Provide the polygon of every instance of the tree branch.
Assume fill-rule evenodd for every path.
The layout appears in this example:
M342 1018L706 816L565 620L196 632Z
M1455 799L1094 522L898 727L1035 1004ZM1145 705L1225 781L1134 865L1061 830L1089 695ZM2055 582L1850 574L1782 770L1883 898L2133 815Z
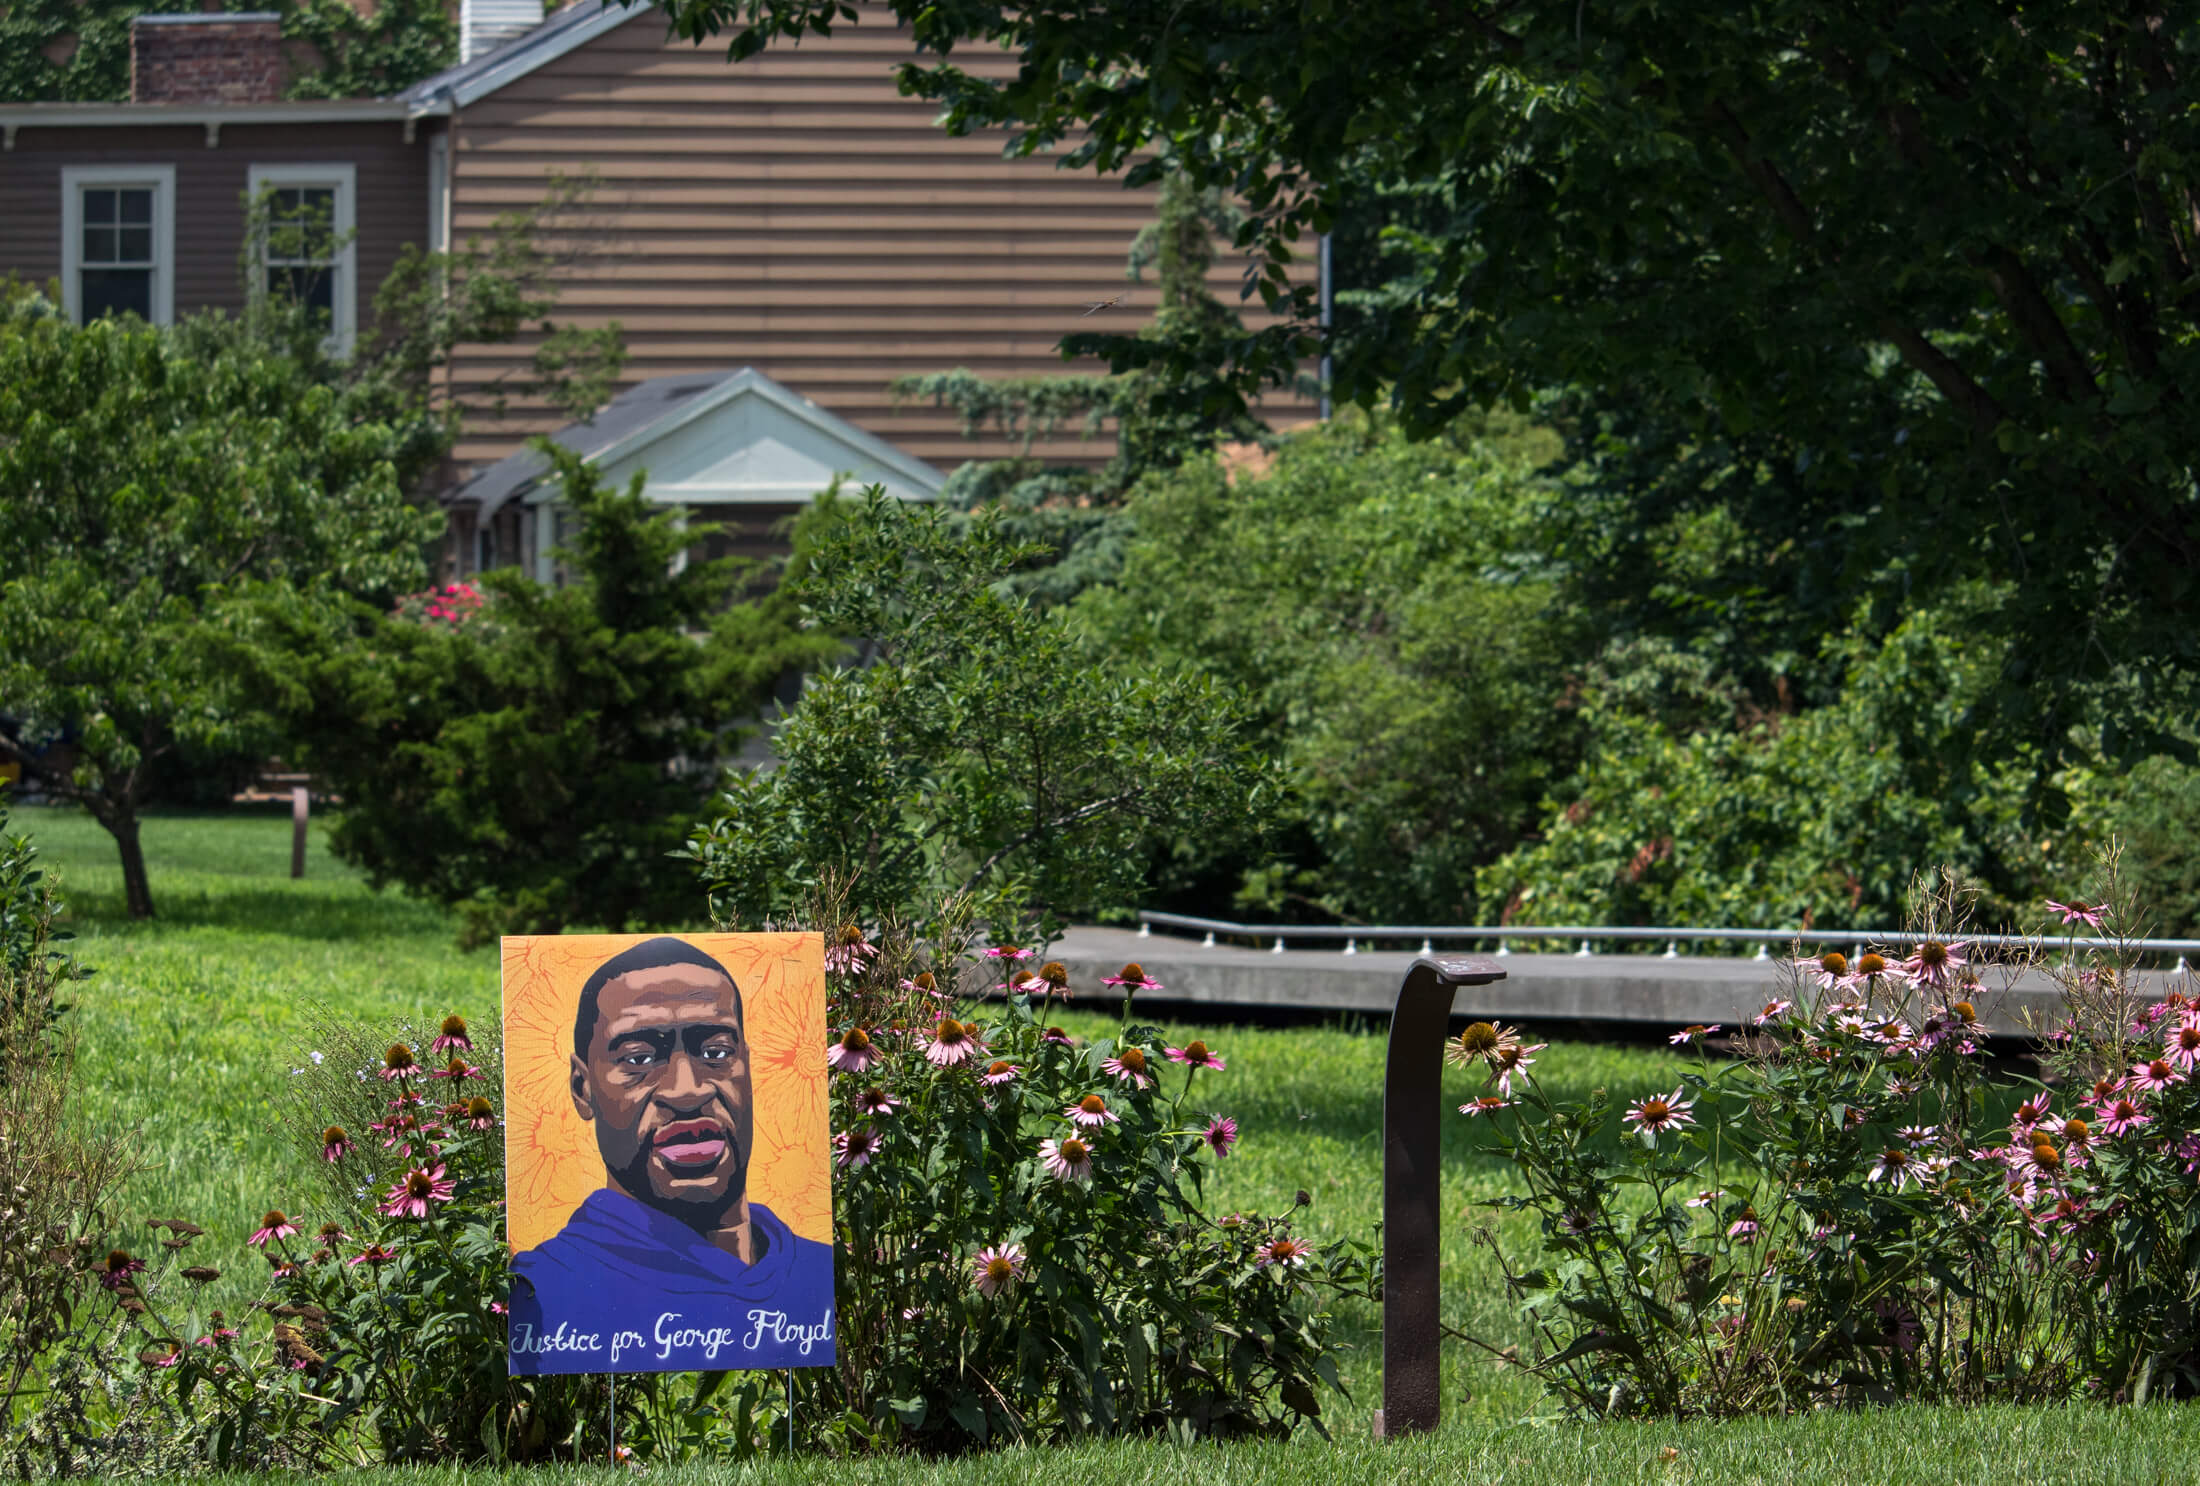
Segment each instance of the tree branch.
M1100 800L1090 802L1054 819L1037 823L997 849L969 875L956 891L960 894L970 894L989 872L1011 853L1046 833L1078 824L1136 800L1145 791L1135 788Z

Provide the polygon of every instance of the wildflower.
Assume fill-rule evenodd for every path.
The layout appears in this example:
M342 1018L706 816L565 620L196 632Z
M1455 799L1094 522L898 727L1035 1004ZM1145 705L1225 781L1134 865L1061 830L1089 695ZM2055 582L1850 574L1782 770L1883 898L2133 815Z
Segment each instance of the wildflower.
M204 1285L212 1282L220 1277L221 1271L210 1266L192 1266L181 1271L182 1276L196 1285Z
M1594 1217L1589 1213L1580 1209L1569 1209L1562 1216L1558 1225L1563 1232L1572 1237L1579 1238L1587 1236L1595 1226Z
M2180 1020L2179 1025L2171 1031L2165 1039L2164 1058L2189 1074L2200 1066L2200 1019L2188 1014Z
M264 1249L268 1243L295 1236L299 1231L280 1210L271 1210L263 1215L260 1226L247 1241L249 1245Z
M1753 1244L1760 1235L1760 1220L1752 1207L1745 1205L1741 1212L1726 1230L1729 1241L1745 1245Z
M110 1292L119 1293L134 1288L131 1276L144 1270L146 1266L143 1260L135 1258L123 1250L117 1249L110 1252L98 1277L99 1283Z
M494 1129L498 1123L492 1103L486 1097L474 1096L464 1107L464 1124L473 1130L482 1131Z
M1890 1297L1881 1299L1875 1303L1874 1311L1881 1328L1881 1344L1891 1346L1906 1354L1916 1351L1921 1338L1921 1327L1916 1313L1900 1302Z
M998 1086L1011 1082L1022 1071L1020 1066L1004 1061L994 1061L980 1077L981 1082L989 1086Z
M845 1169L859 1168L869 1164L879 1147L878 1135L867 1125L859 1125L833 1137L836 1164Z
M1069 984L1069 973L1066 966L1060 961L1048 961L1041 966L1036 977L1044 986L1047 994L1066 998L1070 995Z
M1144 1050L1134 1046L1119 1048L1114 1056L1101 1063L1102 1071L1141 1090L1148 1087L1153 1083L1149 1073L1149 1060Z
M370 1245L358 1255L346 1262L351 1268L364 1264L377 1268L395 1260L398 1255L378 1242Z
M851 1027L828 1049L827 1060L830 1067L839 1072L862 1073L879 1060L876 1047L868 1030L861 1027Z
M980 1293L989 1299L1011 1294L1024 1273L1025 1252L1020 1244L1008 1244L981 1249L975 1257L973 1281Z
M2051 912L2060 915L2065 926L2070 926L2082 922L2095 929L2101 929L2102 918L2108 907L2106 903L2089 906L2082 901L2066 904L2046 899L2046 908Z
M2098 1111L2102 1105L2112 1100L2122 1088L2123 1080L2119 1077L2105 1076L2095 1082L2090 1094L2082 1101L2091 1105Z
M1283 1268L1303 1267L1313 1247L1305 1241L1285 1236L1276 1238L1261 1246L1257 1252L1256 1268L1278 1267Z
M445 1053L452 1052L471 1053L474 1049L473 1039L466 1035L466 1018L459 1016L448 1016L443 1019L442 1029L435 1034L435 1040L427 1045L430 1053ZM317 1063L321 1061L321 1054L315 1053L312 1060Z
M1792 1010L1794 1002L1784 999L1775 999L1765 1004L1761 1012L1753 1018L1753 1025L1763 1027L1777 1020Z
M2092 1142L2093 1134L2089 1122L2081 1118L2070 1117L2046 1123L2050 1132L2063 1140L2067 1148L2070 1165L2077 1166L2085 1164L2086 1155Z
M1856 1007L1841 1007L1835 1009L1828 1022L1830 1030L1848 1036L1864 1036L1869 1032L1869 1026Z
M904 1106L902 1102L876 1087L868 1088L854 1101L858 1110L871 1117L889 1117Z
M1092 1147L1084 1140L1072 1135L1058 1140L1045 1140L1040 1143L1039 1152L1043 1167L1049 1175L1060 1181L1080 1184L1089 1183L1092 1173Z
M1920 944L1915 952L1901 967L1911 978L1936 987L1951 983L1953 975L1967 963L1965 956L1967 941L1945 942L1929 938Z
M1458 1107L1459 1113L1471 1117L1483 1114L1492 1114L1501 1109L1511 1107L1516 1101L1498 1096L1483 1095L1474 1098Z
M168 1340L154 1347L141 1351L137 1356L143 1365L156 1368L173 1367L180 1359L184 1351L178 1341Z
M1062 1046L1073 1046L1073 1041L1063 1028L1051 1025L1043 1029L1040 1039L1043 1043Z
M223 1318L221 1312L213 1311L209 1318L214 1328L197 1339L196 1345L211 1348L236 1338L239 1334L239 1330L221 1324Z
M347 1236L345 1230L338 1224L332 1221L324 1223L318 1231L317 1237L325 1244L330 1244L341 1240Z
M1719 1024L1692 1024L1669 1036L1669 1045L1692 1045L1722 1029Z
M1170 1061L1193 1068L1209 1068L1219 1072L1226 1068L1226 1062L1219 1056L1210 1051L1204 1042L1196 1040L1181 1048L1165 1048L1165 1052Z
M1095 1093L1084 1096L1075 1104L1065 1107L1064 1116L1071 1119L1082 1127L1097 1128L1119 1122L1119 1118L1108 1106L1105 1096Z
M421 1070L411 1049L402 1043L392 1043L385 1052L380 1077L386 1081L404 1079L417 1076Z
M1489 1056L1491 1073L1488 1081L1497 1085L1502 1094L1509 1096L1512 1092L1511 1081L1514 1075L1523 1073L1535 1060L1525 1055L1544 1049L1547 1044L1522 1045L1515 1042L1502 1045Z
M1210 1124L1201 1134L1202 1141L1219 1157L1226 1157L1238 1137L1238 1125L1234 1119L1215 1115L1210 1117Z
M1012 945L998 945L983 952L985 957L1009 963L1018 963L1032 957L1031 952Z
M1034 973L1018 970L1009 978L1008 985L1012 993L1027 996L1044 994L1047 986Z
M1928 1144L1938 1136L1937 1127L1912 1125L1899 1128L1895 1133L1901 1139L1912 1149Z
M1117 975L1104 978L1102 984L1112 987L1124 988L1127 995L1144 990L1160 991L1165 988L1162 982L1148 978L1140 963L1125 964Z
M959 1065L983 1050L984 1045L978 1037L975 1024L962 1023L948 1017L935 1025L932 1038L924 1046L924 1055L929 1061L942 1068Z
M1890 1147L1884 1150L1868 1174L1868 1179L1874 1181L1887 1181L1898 1189L1907 1184L1912 1177L1911 1158L1907 1150L1899 1147Z
M378 1210L385 1216L423 1219L428 1216L430 1202L450 1202L454 1194L454 1180L445 1176L445 1165L439 1162L434 1165L413 1168L395 1183Z
M2086 1222L2089 1216L2080 1202L2065 1194L2058 1197L2052 1207L2038 1218L2038 1225L2044 1228L2060 1225L2079 1226Z
M1822 989L1831 990L1836 989L1849 972L1847 957L1837 952L1829 951L1817 957L1796 959L1792 962L1806 979L1814 980Z
M1868 995L1879 979L1900 976L1899 970L1892 970L1884 957L1876 952L1866 952L1858 957L1850 971L1840 982L1841 988L1849 990L1864 990Z
M1702 1190L1693 1197L1686 1200L1685 1206L1689 1208L1704 1208L1713 1206L1726 1195L1722 1189Z
M1694 1122L1689 1112L1694 1101L1681 1099L1681 1090L1677 1088L1671 1095L1647 1097L1630 1106L1623 1116L1623 1120L1636 1125L1647 1144L1654 1144L1658 1135L1669 1129L1677 1130Z
M2174 1158L2184 1162L2184 1173L2189 1176L2200 1172L2200 1134L2187 1134L2178 1141L2172 1152Z
M2011 1132L2021 1137L2030 1133L2050 1116L2051 1097L2044 1093L2021 1102L2012 1115Z
M2051 1179L2065 1167L2062 1154L2046 1134L2038 1134L2026 1154L2016 1159L2015 1166L2021 1175Z
M462 1082L468 1079L479 1079L482 1075L482 1069L476 1066L469 1065L459 1056L453 1053L444 1068L433 1071L432 1076L436 1078Z
M860 970L878 952L867 940L862 929L857 924L847 923L840 928L832 945L825 950L823 967L829 972L851 974Z
M944 1001L952 999L949 995L939 989L936 978L932 972L926 971L917 974L914 978L900 981L901 989L914 993L920 992L936 999Z
M323 1155L325 1161L332 1163L342 1160L352 1150L353 1145L346 1131L340 1126L331 1125L323 1131Z
M2104 1134L2115 1137L2130 1133L2151 1122L2151 1116L2146 1113L2143 1105L2129 1097L2119 1097L2108 1105L2097 1107L2097 1112L2101 1117L2101 1129Z
M2186 1081L2185 1075L2177 1070L2168 1060L2159 1058L2147 1063L2134 1066L2125 1082L2127 1088L2149 1092L2159 1092Z

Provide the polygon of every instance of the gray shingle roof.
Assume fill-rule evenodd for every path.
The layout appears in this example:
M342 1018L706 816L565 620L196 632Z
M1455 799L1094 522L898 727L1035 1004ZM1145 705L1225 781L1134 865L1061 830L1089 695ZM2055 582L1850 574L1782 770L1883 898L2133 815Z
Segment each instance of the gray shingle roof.
M568 425L549 435L552 442L588 457L672 414L695 396L718 386L741 373L740 370L664 377L643 382L622 393L590 419ZM532 448L523 448L474 475L447 496L448 503L477 502L484 517L533 485L549 467L548 459Z

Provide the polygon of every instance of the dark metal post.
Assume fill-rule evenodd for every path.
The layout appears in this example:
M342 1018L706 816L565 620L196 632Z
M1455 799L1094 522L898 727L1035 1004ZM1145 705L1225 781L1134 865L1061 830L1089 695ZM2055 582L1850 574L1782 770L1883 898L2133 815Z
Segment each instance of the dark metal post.
M292 814L293 834L290 876L294 879L303 879L305 872L309 803L308 790L304 785L299 785L292 788Z
M1440 1412L1440 1169L1441 1069L1454 990L1506 979L1506 971L1491 960L1425 956L1416 959L1400 988L1389 1031L1384 1108L1383 1406L1373 1418L1377 1438L1436 1430Z

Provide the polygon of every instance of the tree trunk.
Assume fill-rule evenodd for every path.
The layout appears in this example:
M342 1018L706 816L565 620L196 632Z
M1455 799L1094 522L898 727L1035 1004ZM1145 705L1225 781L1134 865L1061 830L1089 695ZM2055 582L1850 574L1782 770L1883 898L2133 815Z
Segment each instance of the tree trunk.
M100 815L101 824L110 831L117 843L121 862L126 910L132 919L148 919L155 916L146 865L139 833L139 823L132 805L123 803L112 815Z

